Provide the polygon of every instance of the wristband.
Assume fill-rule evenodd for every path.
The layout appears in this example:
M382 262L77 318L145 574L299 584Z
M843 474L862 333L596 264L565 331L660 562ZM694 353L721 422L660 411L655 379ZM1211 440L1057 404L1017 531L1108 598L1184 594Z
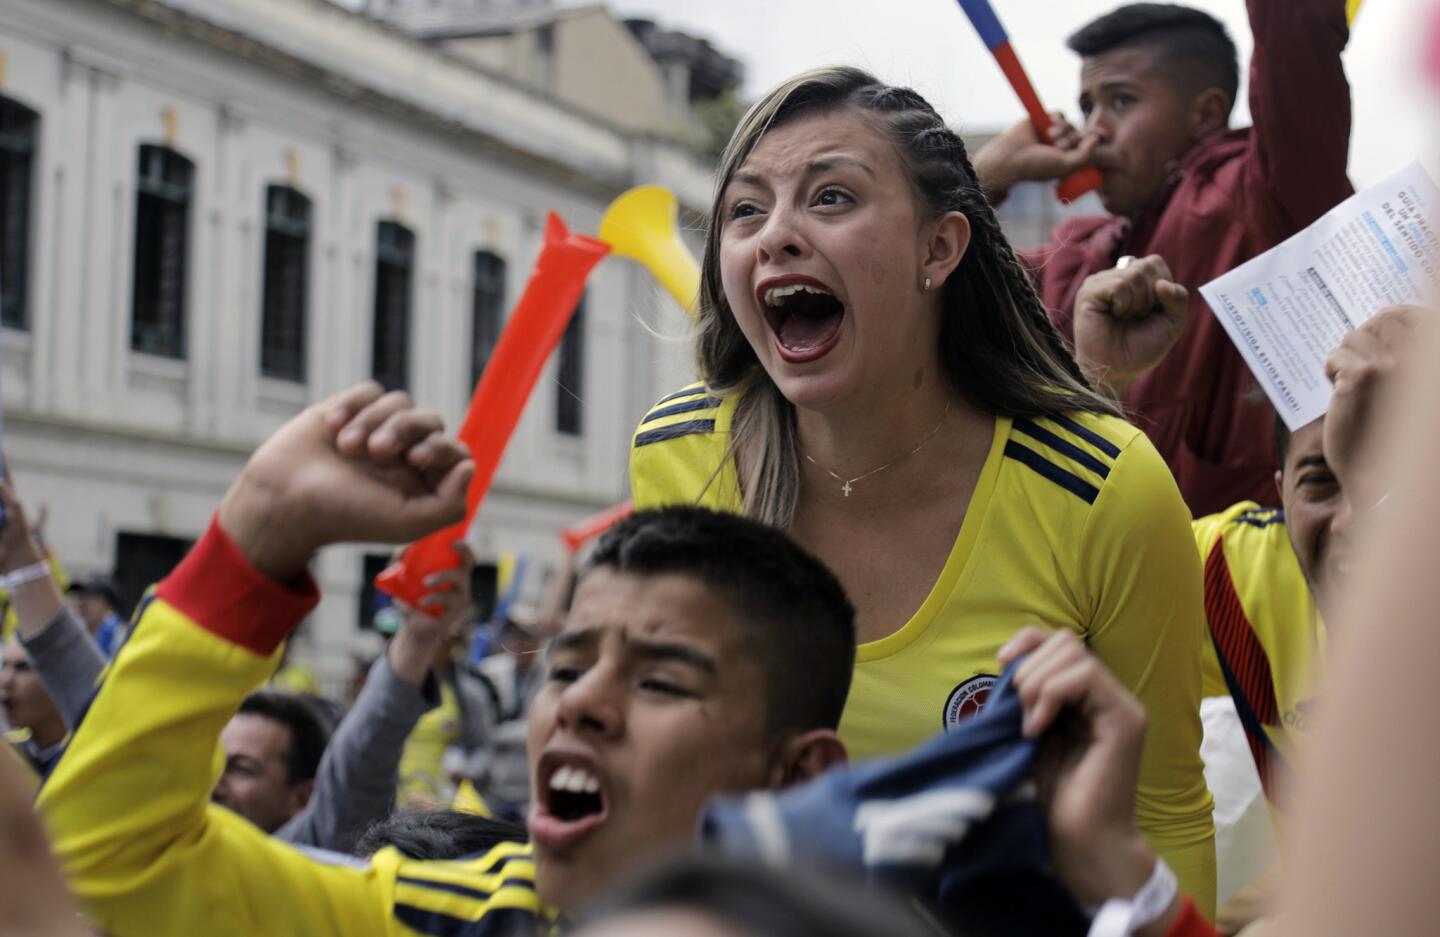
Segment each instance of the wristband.
M9 591L21 585L47 577L51 575L49 563L43 560L0 576L0 588Z
M1095 915L1088 933L1089 937L1129 937L1142 928L1158 920L1171 905L1178 893L1178 882L1173 872L1163 860L1157 857L1155 867L1149 879L1131 899L1115 898L1107 899Z

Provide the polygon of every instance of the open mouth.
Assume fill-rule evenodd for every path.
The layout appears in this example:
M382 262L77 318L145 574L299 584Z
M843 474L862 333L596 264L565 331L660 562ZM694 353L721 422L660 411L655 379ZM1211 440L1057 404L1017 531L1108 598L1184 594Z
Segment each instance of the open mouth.
M605 790L598 773L593 766L567 756L557 756L543 761L538 772L536 793L529 818L530 833L535 843L557 850L572 846L591 830L603 823L609 813Z
M548 812L554 817L565 822L575 822L604 812L604 803L598 779L584 767L561 765L550 776L546 797Z
M767 322L773 334L782 357L793 363L817 360L830 350L838 339L846 307L826 286L812 279L786 278L781 280L762 283L758 293Z

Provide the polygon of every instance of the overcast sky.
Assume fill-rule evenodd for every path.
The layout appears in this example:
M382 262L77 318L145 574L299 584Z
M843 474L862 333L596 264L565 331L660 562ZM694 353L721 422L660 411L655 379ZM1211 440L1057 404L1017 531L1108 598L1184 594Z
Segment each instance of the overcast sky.
M839 63L864 65L889 82L910 84L931 100L952 123L977 130L1009 123L1023 116L1019 105L954 0L610 0L620 16L640 15L709 39L722 50L746 62L746 95L752 98L780 80L812 66ZM1345 55L1355 108L1351 171L1358 185L1372 183L1420 154L1431 121L1422 120L1416 63L1432 0L1366 0ZM1078 60L1064 48L1064 37L1085 22L1119 4L1113 0L992 0L1046 105L1076 115ZM1244 0L1189 0L1227 23L1246 63L1252 48ZM1243 90L1236 121L1248 123ZM581 5L594 0L561 0L567 5ZM1258 2L1290 3L1302 0L1254 0ZM1432 97L1428 110L1440 110Z

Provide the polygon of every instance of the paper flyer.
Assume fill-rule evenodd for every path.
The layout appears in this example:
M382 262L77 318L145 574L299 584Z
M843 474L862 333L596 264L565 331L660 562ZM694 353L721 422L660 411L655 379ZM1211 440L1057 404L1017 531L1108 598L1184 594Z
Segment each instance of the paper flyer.
M1344 201L1299 234L1201 287L1201 293L1292 432L1325 414L1333 390L1324 372L1326 359L1346 334L1386 305L1424 302L1431 295L1440 258L1435 216L1440 207L1440 191L1418 161Z

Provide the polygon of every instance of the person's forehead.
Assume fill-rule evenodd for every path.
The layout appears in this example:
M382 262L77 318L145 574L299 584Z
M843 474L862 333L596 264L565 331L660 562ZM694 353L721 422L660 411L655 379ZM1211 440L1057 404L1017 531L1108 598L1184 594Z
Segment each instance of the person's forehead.
M796 118L766 132L737 169L735 176L739 180L747 176L782 177L804 174L815 162L852 161L868 166L877 174L898 164L898 157L890 140L872 122L853 110L841 109Z
M1143 83L1159 77L1157 68L1160 49L1151 45L1137 45L1117 48L1092 56L1086 56L1082 61L1081 83L1085 91L1094 92L1106 83Z
M637 574L604 567L591 571L581 579L561 634L599 641L608 636L632 640L645 640L686 643L717 657L736 651L741 642L742 623L728 600L695 576L677 573Z
M290 730L288 726L260 713L238 713L227 726L223 736L228 748L242 749L248 754L277 754L284 751L289 744Z
M1285 460L1287 469L1297 467L1304 459L1324 458L1324 421L1322 417L1292 432Z
M3 651L3 659L4 663L8 664L28 662L28 654L20 643L17 638L12 637L5 641Z

